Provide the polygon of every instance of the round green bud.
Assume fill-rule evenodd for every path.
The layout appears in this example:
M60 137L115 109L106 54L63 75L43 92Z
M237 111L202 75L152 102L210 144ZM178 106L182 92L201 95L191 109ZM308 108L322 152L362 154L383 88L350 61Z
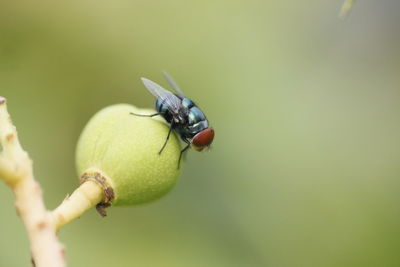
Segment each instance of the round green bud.
M76 162L78 173L82 182L89 179L97 181L103 186L106 198L105 202L114 205L130 205L148 202L156 199L167 193L174 185L180 173L178 162L181 147L178 139L173 132L161 154L158 153L166 140L169 127L161 117L144 117L136 116L129 113L144 114L155 114L154 110L143 110L127 104L119 104L104 108L92 117L84 129L79 139L76 154Z

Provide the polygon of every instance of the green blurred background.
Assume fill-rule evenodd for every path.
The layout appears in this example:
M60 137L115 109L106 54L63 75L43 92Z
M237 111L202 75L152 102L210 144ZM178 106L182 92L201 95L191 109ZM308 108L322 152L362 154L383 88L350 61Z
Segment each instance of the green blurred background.
M8 98L9 108L23 145L34 160L36 177L44 188L45 201L49 208L55 208L78 184L74 163L75 144L82 128L91 116L102 107L117 103L129 103L142 107L151 107L155 101L138 80L143 76L167 86L160 72L165 69L175 78L186 94L199 103L217 131L212 153L189 152L180 181L172 192L159 201L143 206L110 209L108 218L100 218L94 209L61 230L60 239L66 245L69 266L175 266L306 266L400 266L400 179L400 123L399 119L400 105L400 0L358 1L347 20L341 21L337 17L342 1L268 1L264 0L232 1L135 0L101 1L24 1L0 0L0 94ZM0 185L0 267L29 266L29 246L23 225L15 213L12 194L6 186Z

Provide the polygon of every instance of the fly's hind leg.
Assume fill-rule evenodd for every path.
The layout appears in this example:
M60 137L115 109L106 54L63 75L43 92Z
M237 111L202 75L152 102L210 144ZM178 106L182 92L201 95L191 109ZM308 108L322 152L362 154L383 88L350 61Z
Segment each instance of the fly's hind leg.
M132 115L143 117L152 117L163 114L162 113L158 113L160 112L153 114L148 115L150 114L138 114L131 112L129 113Z

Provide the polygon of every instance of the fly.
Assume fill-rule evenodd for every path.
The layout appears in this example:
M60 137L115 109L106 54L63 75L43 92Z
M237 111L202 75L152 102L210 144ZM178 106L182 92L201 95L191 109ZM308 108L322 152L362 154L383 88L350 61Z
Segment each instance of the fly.
M175 94L165 89L156 83L146 78L140 78L147 89L156 99L155 108L157 112L149 115L130 113L131 115L146 117L162 116L169 124L169 130L165 141L158 154L161 154L168 142L172 130L174 130L187 145L181 150L178 162L178 168L179 170L182 154L192 146L197 151L201 151L210 146L214 137L214 129L209 127L209 123L205 115L196 105L192 100L186 97L178 86L170 76L165 72L162 73L170 85L175 90Z

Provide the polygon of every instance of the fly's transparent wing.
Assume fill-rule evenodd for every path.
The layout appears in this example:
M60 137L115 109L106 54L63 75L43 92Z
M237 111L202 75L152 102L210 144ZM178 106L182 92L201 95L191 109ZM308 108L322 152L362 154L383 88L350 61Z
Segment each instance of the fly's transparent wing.
M141 79L143 83L150 93L158 99L159 98L167 104L169 111L175 114L179 111L181 104L181 100L177 96L163 88L159 85L157 83L153 82L150 80L145 78L141 78Z
M165 71L163 71L163 75L164 77L170 85L176 92L181 98L185 98L185 96L182 91L170 75Z

